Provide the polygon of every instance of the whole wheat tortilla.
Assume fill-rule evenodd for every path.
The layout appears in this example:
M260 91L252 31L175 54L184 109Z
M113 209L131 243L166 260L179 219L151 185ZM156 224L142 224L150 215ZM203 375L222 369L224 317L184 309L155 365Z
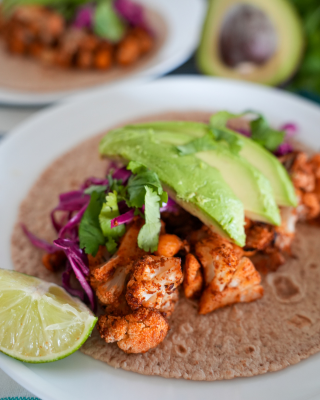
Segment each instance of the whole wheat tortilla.
M17 90L42 93L49 92L66 91L108 83L119 79L128 77L132 74L140 71L151 64L154 58L166 40L167 36L167 26L162 16L153 10L146 9L146 17L154 33L155 41L154 47L150 53L143 57L136 63L129 67L114 67L107 71L82 70L76 69L65 69L54 66L48 66L41 64L38 60L8 53L0 36L0 86L5 88Z
M293 247L293 258L276 272L263 277L264 295L262 299L252 303L229 306L207 315L197 315L197 304L186 299L182 296L170 321L171 329L163 342L157 347L144 354L125 354L114 344L107 344L100 338L96 329L82 348L82 352L115 367L148 375L158 375L163 377L210 381L261 374L271 371L276 371L299 362L320 350L320 246L320 229L307 225L299 225L297 235ZM56 205L58 194L64 191L77 188L85 178L93 175L103 176L106 166L106 161L101 161L97 153L98 143L102 134L84 142L54 162L40 177L30 191L20 208L18 221L26 223L31 231L48 240L52 240L55 236L49 221L49 212ZM16 270L37 276L46 280L60 283L60 277L46 270L41 264L41 251L34 248L23 234L18 222L14 229L12 239L12 257ZM188 113L169 113L160 116L147 118L147 120L170 120L174 119L208 121L208 113L190 112Z

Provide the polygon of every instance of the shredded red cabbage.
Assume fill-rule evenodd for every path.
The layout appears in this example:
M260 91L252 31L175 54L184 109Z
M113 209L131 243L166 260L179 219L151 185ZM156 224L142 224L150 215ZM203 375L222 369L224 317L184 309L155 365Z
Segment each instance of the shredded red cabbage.
M75 274L86 294L90 302L91 307L93 311L96 309L95 299L93 291L86 279L86 276L88 276L90 271L88 267L88 262L87 257L82 249L80 249L78 243L68 239L61 239L61 238L54 241L54 245L55 244L64 251Z
M70 279L71 277L72 268L70 263L68 260L66 269L62 274L62 284L66 291L72 295L72 296L76 296L80 298L83 302L84 298L84 292L81 290L75 289L71 287Z
M167 203L163 203L161 209L160 207L160 212L174 212L178 210L178 208L177 203L175 203L169 196Z
M113 179L122 180L122 184L124 184L129 178L132 174L133 173L125 168L127 167L124 167L116 169L112 175Z
M298 128L296 124L292 123L286 123L280 127L280 131L281 130L286 132L286 138L289 138L293 136L298 133Z
M74 240L58 238L58 239L54 240L55 245L63 250L68 258L69 259L70 257L74 259L79 265L79 267L85 276L88 276L90 272L88 265L88 260L86 255L82 249L80 249L78 242L74 241Z
M130 208L129 208L124 200L123 200L119 202L118 205L119 210L120 214L123 214L130 210Z
M139 26L148 29L148 27L145 19L144 10L142 6L129 0L116 0L114 4L114 6L117 12L127 21L132 25L135 26Z
M95 9L94 9L93 5L88 4L81 7L79 7L76 13L75 18L72 24L75 27L80 29L85 28L92 28L93 24L94 16Z
M124 214L121 215L111 220L111 228L113 228L119 225L124 224L130 223L133 220L134 216L134 209L132 209L130 210Z
M292 152L294 150L293 147L288 141L290 138L297 134L298 130L298 128L296 124L292 123L286 123L280 127L280 130L285 131L286 134L284 142L280 145L274 154L277 156L282 156Z
M36 247L45 251L48 253L53 253L60 249L58 247L53 244L51 244L44 240L39 238L35 235L30 232L24 224L21 224L22 229L25 234L29 239L32 244Z
M59 197L59 204L52 211L50 215L52 223L58 234L63 226L56 220L54 215L56 211L67 211L72 212L81 210L84 206L89 204L90 199L90 195L84 195L82 189L78 191L73 191L61 194Z
M75 229L76 227L80 222L83 215L87 208L88 204L88 203L84 205L80 211L69 220L67 224L63 227L62 228L59 233L59 238L63 238L64 236L67 232L71 233L71 235L75 240L77 237L77 230Z
M233 129L237 132L243 135L243 136L250 137L251 137L251 133L250 130L242 129L243 128L239 128L237 129Z
M109 184L109 183L108 179L100 178L91 177L87 179L86 180L83 185L82 185L80 189L83 190L84 190L91 186L92 185L103 185L108 186Z
M286 142L283 142L278 148L274 154L277 156L282 156L292 152L294 150L292 145L290 143Z

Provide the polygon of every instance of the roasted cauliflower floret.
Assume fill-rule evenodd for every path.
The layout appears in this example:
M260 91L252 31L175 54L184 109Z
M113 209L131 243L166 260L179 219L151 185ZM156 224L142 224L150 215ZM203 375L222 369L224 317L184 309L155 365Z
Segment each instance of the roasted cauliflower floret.
M315 178L313 169L313 165L308 158L307 154L303 152L297 151L288 154L280 158L280 160L284 165L291 177L293 184L296 189L302 190L306 192L312 192L315 187Z
M168 323L161 313L157 311L141 307L141 308L124 317L105 315L100 317L97 326L101 336L107 343L117 342L118 347L126 353L144 353L156 346L163 341L168 331L169 327Z
M91 259L91 286L96 290L96 294L101 303L106 305L116 302L119 297L123 292L133 265L134 261L147 253L138 247L137 243L137 239L140 229L143 224L143 220L135 220L129 228L123 238L116 254L109 260L97 266Z
M274 237L274 230L273 226L263 223L258 222L251 224L251 226L245 229L246 235L246 241L245 250L262 250L269 246L272 241Z
M179 299L179 290L175 290L171 293L165 293L163 297L162 296L162 301L161 306L158 311L161 312L161 313L164 317L169 318L172 314Z
M195 244L195 254L201 263L204 269L204 278L206 287L210 286L211 289L215 291L222 291L224 288L230 281L242 255L242 249L223 238L217 234L207 229L205 231L205 235L200 241Z
M143 257L135 263L131 279L128 283L126 296L127 302L132 309L134 310L142 306L162 310L162 307L167 303L168 299L167 295L171 295L182 282L183 278L181 267L181 259L174 257L162 257L149 255Z
M240 261L230 281L222 291L216 291L211 289L211 287L206 288L200 300L199 307L199 314L206 314L222 307L240 302L250 302L260 298L263 296L263 288L260 284L261 278L259 274L256 270L252 262L244 256Z
M203 278L201 270L201 265L193 254L189 253L186 256L184 267L184 282L183 280L184 293L187 298L198 298L201 293L203 285Z
M300 221L304 221L313 219L317 217L319 215L320 211L320 206L317 194L313 192L304 192L300 191L299 194L299 204L297 208L298 218Z

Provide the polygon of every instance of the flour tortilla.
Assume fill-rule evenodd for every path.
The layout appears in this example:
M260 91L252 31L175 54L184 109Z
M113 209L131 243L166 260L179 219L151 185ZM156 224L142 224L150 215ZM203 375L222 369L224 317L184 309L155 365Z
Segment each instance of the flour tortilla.
M151 52L144 56L136 63L132 66L123 68L119 67L114 67L107 71L103 71L71 69L65 69L54 66L48 66L41 64L38 60L8 53L0 36L0 86L4 88L39 93L66 91L104 84L123 78L128 78L131 74L136 73L151 65L167 38L167 28L166 23L161 15L152 10L146 9L146 17L155 35L155 45Z
M168 378L180 378L211 381L262 374L271 371L276 371L297 363L320 350L320 246L320 229L306 225L299 225L297 235L293 247L293 258L276 272L263 277L263 285L266 293L262 299L252 303L235 305L221 309L207 315L197 315L197 303L184 299L183 294L170 321L171 329L166 338L160 345L144 354L125 354L114 344L107 344L100 338L96 329L81 349L82 352L115 367L148 375L156 375ZM106 162L99 159L97 151L101 134L86 141L58 159L42 174L30 191L20 208L18 221L26 224L32 232L48 240L53 240L55 236L49 221L49 212L57 203L58 194L65 191L78 188L85 178L93 175L103 177L106 167ZM61 283L60 277L46 270L41 263L42 252L34 248L23 234L18 222L14 229L12 239L12 258L17 271L37 276L45 280ZM169 120L173 119L207 121L210 114L197 112L184 113L168 113L164 115L150 117L145 120Z

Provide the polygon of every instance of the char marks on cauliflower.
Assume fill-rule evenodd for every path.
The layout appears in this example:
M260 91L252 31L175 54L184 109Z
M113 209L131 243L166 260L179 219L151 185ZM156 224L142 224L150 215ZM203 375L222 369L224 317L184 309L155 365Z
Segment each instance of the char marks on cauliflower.
M104 315L100 317L97 326L101 336L107 343L117 342L118 347L128 354L133 353L143 353L160 344L167 334L169 327L168 323L161 313L157 311L142 307L132 313L123 317L118 316Z
M137 261L134 265L132 276L127 286L126 300L130 307L134 310L141 306L155 309L168 313L168 309L173 310L176 297L173 293L183 280L183 276L181 268L181 259L176 257L169 257L146 255ZM167 303L171 303L171 306Z

